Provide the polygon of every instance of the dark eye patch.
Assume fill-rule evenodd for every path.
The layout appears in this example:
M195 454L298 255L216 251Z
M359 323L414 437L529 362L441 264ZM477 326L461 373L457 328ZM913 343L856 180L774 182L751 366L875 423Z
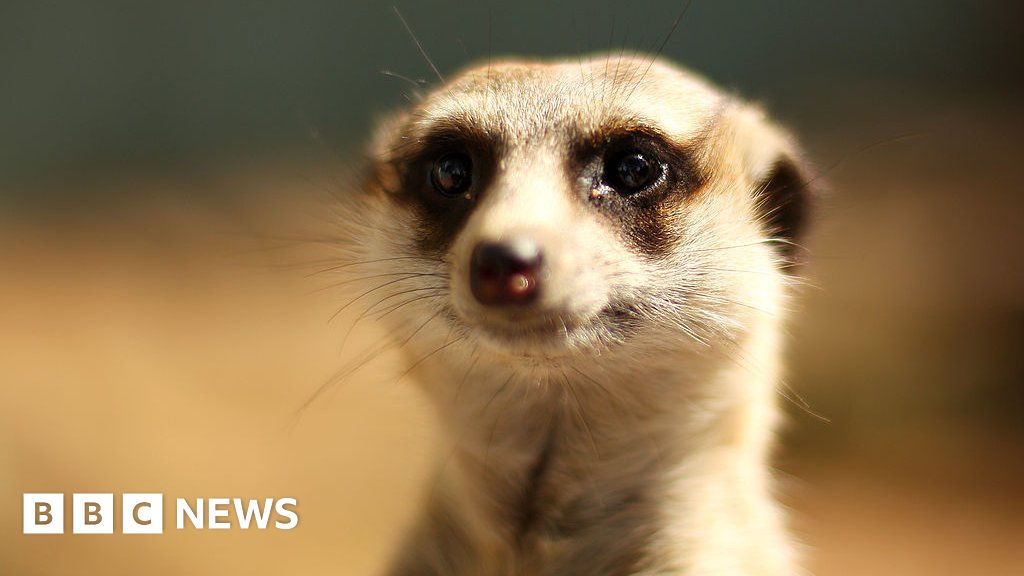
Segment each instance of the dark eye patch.
M620 228L624 237L643 253L657 255L670 249L678 239L671 223L677 213L674 209L702 186L704 179L696 164L696 144L680 146L656 129L642 126L613 129L582 137L575 145L571 158L573 171L578 175L579 195L585 202L605 215Z
M464 126L452 125L433 130L422 137L410 141L399 149L390 162L400 176L400 189L393 194L394 199L415 211L418 222L416 233L418 243L425 253L439 254L447 249L465 223L481 191L485 188L492 171L495 146L485 133Z

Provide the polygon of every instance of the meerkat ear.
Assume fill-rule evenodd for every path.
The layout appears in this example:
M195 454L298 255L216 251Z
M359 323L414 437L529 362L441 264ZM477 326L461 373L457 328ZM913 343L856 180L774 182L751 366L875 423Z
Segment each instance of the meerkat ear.
M768 236L778 240L778 251L789 263L798 264L802 259L803 253L799 245L806 233L817 193L813 171L789 134L764 120L763 114L756 110L748 112L747 125L739 132L746 135L739 138L746 148L745 159L748 182L752 183L758 217L762 223Z
M802 259L799 244L803 239L807 228L814 197L808 170L803 166L801 161L790 155L780 155L774 162L768 172L761 179L756 188L759 193L757 203L762 221L771 237L780 240L779 250L790 262L797 263Z
M377 119L377 128L372 137L366 150L369 168L368 177L375 185L368 188L374 190L392 192L398 190L401 184L401 176L391 161L397 155L396 143L401 141L399 135L401 128L408 120L408 113L403 111L397 111Z

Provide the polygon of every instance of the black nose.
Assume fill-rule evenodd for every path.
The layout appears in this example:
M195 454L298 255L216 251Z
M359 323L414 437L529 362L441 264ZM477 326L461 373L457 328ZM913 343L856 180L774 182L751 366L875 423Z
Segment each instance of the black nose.
M477 300L484 305L499 305L526 304L534 300L538 294L542 259L541 251L532 241L521 240L499 243L482 243L476 246L471 257L470 272L471 290Z

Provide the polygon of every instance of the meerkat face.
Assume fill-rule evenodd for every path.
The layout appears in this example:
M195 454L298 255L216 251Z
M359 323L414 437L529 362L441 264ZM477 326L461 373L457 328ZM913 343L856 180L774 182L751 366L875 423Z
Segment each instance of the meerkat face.
M515 358L549 359L572 354L598 354L630 342L653 349L708 345L721 338L735 338L760 314L778 314L792 238L801 230L806 208L806 182L789 139L753 108L720 93L705 82L674 67L639 57L601 56L586 61L494 63L470 69L428 95L421 103L387 121L375 140L368 198L366 260L378 262L381 274L392 274L378 309L397 326L414 326L436 318L426 331L459 336L495 353Z

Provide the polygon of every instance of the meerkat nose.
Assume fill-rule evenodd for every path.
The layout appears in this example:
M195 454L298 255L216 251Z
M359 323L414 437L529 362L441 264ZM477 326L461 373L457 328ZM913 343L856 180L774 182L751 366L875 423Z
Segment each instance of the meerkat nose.
M470 270L470 280L472 293L481 304L490 306L527 304L535 300L539 292L542 261L542 252L534 242L524 239L518 239L507 242L483 242L476 246L471 257Z

